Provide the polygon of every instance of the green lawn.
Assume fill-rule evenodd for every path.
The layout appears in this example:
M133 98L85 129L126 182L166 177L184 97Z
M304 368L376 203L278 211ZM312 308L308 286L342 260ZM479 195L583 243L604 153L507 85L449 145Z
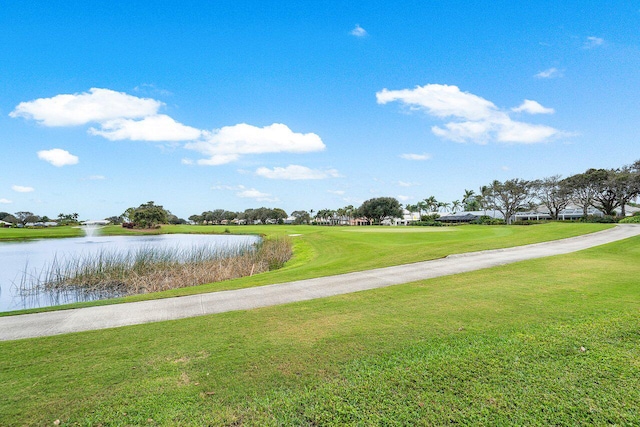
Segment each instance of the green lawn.
M508 247L574 236L610 228L608 224L557 223L530 226L478 226L438 227L332 227L310 226L163 226L161 230L142 233L223 233L227 230L233 233L258 234L268 236L291 235L294 246L294 257L284 268L251 277L158 293L139 295L118 299L70 305L66 307L109 304L126 301L134 301L262 285L343 273L440 258L449 254ZM113 226L103 229L104 234L142 234L138 231L132 231ZM5 231L0 229L0 240Z
M0 343L0 425L52 425L58 418L65 425L259 425L573 425L640 425L640 237L572 254L523 262L481 271L330 298L261 309L78 334ZM342 265L336 259L327 265Z
M0 241L18 240L22 240L44 238L80 237L84 235L84 231L78 227L60 226L62 227L38 228L0 228Z

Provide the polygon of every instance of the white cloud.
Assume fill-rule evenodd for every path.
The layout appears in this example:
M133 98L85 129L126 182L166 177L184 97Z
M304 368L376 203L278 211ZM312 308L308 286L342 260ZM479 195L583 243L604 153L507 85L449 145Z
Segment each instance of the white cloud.
M351 30L350 34L356 37L365 37L368 35L367 31L358 24Z
M32 187L16 185L14 185L13 184L12 189L17 192L24 193L33 192L34 190L34 188Z
M105 180L106 178L105 176L101 175L92 175L86 178L89 180Z
M0 204L9 204L14 203L10 200L5 198L0 198Z
M397 182L398 186L403 187L410 187L415 186L420 184L409 182L399 181Z
M518 107L512 108L512 111L517 112L525 112L531 114L552 114L556 112L553 108L548 108L544 107L536 101L525 99L522 104Z
M554 67L541 71L534 76L534 77L544 79L549 79L558 77L562 77L562 72L556 68Z
M290 165L286 167L276 167L272 169L264 167L258 168L256 171L256 175L271 179L294 180L316 180L339 177L340 175L336 169L316 170L304 166L294 165Z
M454 116L470 120L479 120L489 118L498 109L493 103L478 96L462 91L456 86L450 85L430 84L423 86L418 86L414 89L409 89L389 91L386 88L376 94L378 104L385 104L389 102L398 101L414 108L424 109L431 115L442 118Z
M377 102L381 104L397 101L409 106L410 108L423 110L435 117L442 119L454 119L441 126L433 126L431 129L434 134L443 138L458 142L474 142L482 145L492 141L511 143L534 143L545 142L554 137L565 136L569 134L548 126L514 121L509 115L508 111L501 110L493 103L481 97L467 92L463 92L456 86L432 84L424 86L418 86L414 89L391 91L384 89L376 94ZM541 105L534 101L529 101L531 109L532 102L544 109Z
M494 132L497 126L493 121L468 121L466 122L450 122L445 124L445 128L434 126L431 128L433 133L438 136L457 142L463 142L472 141L479 144L484 144L488 143L491 137L491 133Z
M36 121L45 126L73 126L95 124L88 129L89 134L103 137L110 140L155 141L171 142L188 141L183 147L198 152L207 157L196 161L199 165L221 165L236 161L243 155L250 154L277 153L305 153L324 150L326 146L316 133L296 133L284 124L278 123L263 127L258 127L243 123L208 131L185 125L165 114L158 114L159 109L165 104L154 99L137 97L108 89L91 88L88 92L72 94L62 94L49 98L43 98L21 103L9 114L13 118L22 117ZM183 164L193 164L191 159L183 159Z
M185 144L185 148L198 152L210 158L197 160L200 165L219 165L238 160L241 155L251 154L274 153L286 152L291 153L304 153L324 150L325 146L320 137L313 133L295 133L284 124L276 123L261 128L243 123L232 126L228 126L209 132L204 132L201 140Z
M403 201L403 202L408 200L411 198L408 196L403 195L399 195L396 197L399 201Z
M181 161L182 164L185 165L193 165L194 163L195 162L191 159L187 158L183 158Z
M243 190L247 187L245 187L241 185L237 186L221 185L214 185L216 186L212 186L211 189L216 190L225 190L234 191Z
M49 98L42 98L26 102L21 102L9 115L14 118L21 117L34 120L45 126L75 126L95 122L102 122L125 118L134 119L156 114L162 103L153 99L137 97L107 89L93 88L88 92L77 94L62 94Z
M276 202L280 199L271 196L271 194L262 192L254 188L248 188L243 185L232 186L228 185L215 185L210 188L214 190L219 190L234 191L236 196L242 198L249 198L257 200L255 201L272 202Z
M79 162L79 158L65 150L57 148L49 150L43 150L36 152L39 159L46 161L55 166L60 167L68 165L74 165Z
M429 154L425 153L421 154L409 153L404 153L406 154L402 154L398 157L400 157L407 160L422 161L431 159L433 157Z
M101 124L101 129L90 128L89 133L93 135L98 135L110 140L156 141L181 141L198 139L201 135L202 131L195 128L184 125L176 121L167 115L159 114L145 117L139 120L120 118L106 121Z
M589 36L583 45L584 50L585 49L592 49L596 47L600 46L604 44L604 39L602 38L597 37L593 36Z
M563 132L549 126L532 124L514 121L511 121L501 126L497 133L497 140L501 142L512 143L521 143L528 144L548 141L551 137L566 136L570 136L569 133Z
M135 87L132 89L136 92L152 94L157 95L167 96L174 95L170 91L158 87L154 84L143 83Z
M237 192L235 196L242 198L249 198L257 200L255 201L271 202L275 202L279 201L279 199L271 197L271 194L267 193L264 193L253 188L247 189Z
M343 195L345 194L345 191L341 190L327 190L328 193L342 196Z

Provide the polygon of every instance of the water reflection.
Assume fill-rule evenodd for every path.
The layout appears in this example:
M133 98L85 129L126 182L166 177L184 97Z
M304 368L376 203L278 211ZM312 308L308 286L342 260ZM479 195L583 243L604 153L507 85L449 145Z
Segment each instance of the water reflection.
M51 306L80 301L89 301L117 296L117 290L112 290L107 294L101 291L88 291L76 288L44 293L21 295L20 287L27 278L41 278L44 269L56 259L71 259L94 255L104 252L115 253L119 251L129 252L144 248L152 248L176 250L188 250L201 246L222 248L231 250L257 242L259 238L255 236L215 235L175 235L137 236L113 236L105 237L95 236L83 238L47 239L24 242L0 242L0 311L8 311L18 309Z

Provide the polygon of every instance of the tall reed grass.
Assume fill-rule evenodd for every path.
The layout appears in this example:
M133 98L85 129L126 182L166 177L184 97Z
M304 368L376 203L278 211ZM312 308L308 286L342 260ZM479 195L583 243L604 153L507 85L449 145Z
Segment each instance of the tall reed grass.
M162 249L145 247L134 250L113 252L103 251L96 254L69 258L55 258L39 272L30 272L26 268L19 284L20 293L23 298L47 298L49 302L58 303L78 301L85 301L161 291L248 276L280 268L292 257L291 239L282 237L234 248L207 245L188 248L166 248Z

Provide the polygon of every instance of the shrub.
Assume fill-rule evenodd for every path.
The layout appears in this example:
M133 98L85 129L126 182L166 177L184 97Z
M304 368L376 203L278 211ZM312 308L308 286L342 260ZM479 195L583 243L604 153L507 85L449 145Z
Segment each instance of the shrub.
M417 221L413 223L412 224L412 225L419 226L432 226L439 227L437 226L442 226L444 225L440 222L433 220L424 220L422 221Z
M495 218L485 215L484 215L479 218L473 221L471 221L471 224L484 225L504 225L505 221L501 219Z
M581 218L581 222L592 223L615 223L618 221L617 220L614 216L606 215L602 217L598 216L590 215L585 218Z
M620 220L619 223L623 223L627 224L636 223L640 224L640 215L633 214L635 215L634 216L628 217L625 218Z

